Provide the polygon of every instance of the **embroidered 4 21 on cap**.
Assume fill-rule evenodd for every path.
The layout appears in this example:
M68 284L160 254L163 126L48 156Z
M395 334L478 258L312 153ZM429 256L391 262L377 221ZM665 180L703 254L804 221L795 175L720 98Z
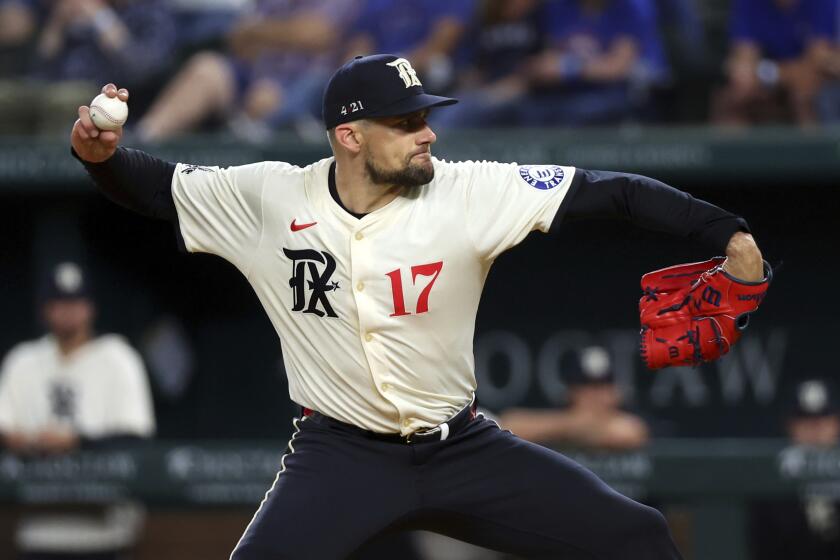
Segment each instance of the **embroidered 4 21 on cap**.
M407 59L388 54L377 54L368 56L358 56L346 63L335 72L325 88L322 111L325 128L330 129L340 124L366 118L401 115L432 107L450 105L458 102L457 99L433 95L425 93L422 83L415 70Z

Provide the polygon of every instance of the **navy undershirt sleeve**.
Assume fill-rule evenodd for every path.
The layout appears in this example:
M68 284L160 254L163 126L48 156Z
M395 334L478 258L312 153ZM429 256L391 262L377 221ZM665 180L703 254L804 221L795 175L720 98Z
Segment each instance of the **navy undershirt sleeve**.
M176 209L172 195L171 186L176 165L154 157L140 150L118 147L114 154L106 161L98 163L85 162L71 147L71 154L82 163L100 192L117 204L147 217L169 221L174 227L176 242L179 250L186 252L186 247L179 226Z
M172 196L171 186L176 164L159 159L139 150L118 147L115 153L106 161L99 163L84 162L71 148L72 155L81 162L99 190L112 201L130 210L152 218L167 220L177 225L177 213Z
M552 223L551 230L556 230L561 222L592 218L612 218L625 219L640 227L692 239L718 254L723 255L732 235L739 231L749 232L749 226L743 218L651 178L633 174L577 169L571 187Z

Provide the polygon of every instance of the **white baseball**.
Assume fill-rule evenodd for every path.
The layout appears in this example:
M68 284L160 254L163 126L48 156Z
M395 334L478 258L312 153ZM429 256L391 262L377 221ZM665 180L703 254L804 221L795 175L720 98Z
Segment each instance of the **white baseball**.
M126 122L128 114L128 104L117 97L109 97L103 93L95 97L90 104L90 117L96 127L101 130L115 130L122 126Z

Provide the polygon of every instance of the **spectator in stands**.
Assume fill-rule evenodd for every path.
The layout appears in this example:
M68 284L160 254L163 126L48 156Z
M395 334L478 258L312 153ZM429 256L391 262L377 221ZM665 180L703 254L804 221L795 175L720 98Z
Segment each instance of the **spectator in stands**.
M721 49L712 42L707 41L707 32L700 8L708 4L695 0L653 0L655 10L654 19L658 25L667 64L664 75L654 83L651 91L650 116L666 124L687 123L704 124L708 122L710 84L718 74L719 60L713 54Z
M822 84L821 66L826 67L836 66L836 60L819 62L815 53L820 43L832 39L836 22L832 20L832 3L836 0L735 0L733 4L730 51L725 66L728 83L716 97L713 109L713 117L716 122L726 125L743 125L773 122L792 122L805 126L816 123L815 97Z
M703 25L696 0L656 0L650 5L655 11L654 20L659 22L659 26L665 29L667 34L673 35L673 47L676 55L680 61L694 68L698 67L705 56L707 47Z
M816 104L816 109L820 123L835 125L840 124L840 0L834 0L829 2L826 8L826 20L832 23L829 36L819 38L814 41L811 50L812 57L823 80L823 83L817 95Z
M387 53L403 56L411 60L412 65L423 78L425 91L440 92L452 84L454 77L455 58L464 36L474 16L475 0L425 0L421 2L406 2L399 0L367 0L364 8L354 27L354 34L349 43L349 51L354 54Z
M21 78L28 69L36 38L39 15L35 0L0 0L0 134L16 133L21 134L32 133L32 116L20 109L20 101L27 98L30 88L21 82Z
M519 122L526 125L580 125L617 123L635 116L646 99L639 95L664 74L666 65L655 19L656 12L649 0L559 0L547 3L544 16L547 29L547 49L529 61L526 70L531 90L526 103L520 104Z
M254 11L243 16L233 28L228 37L230 54L212 51L202 51L193 56L167 86L137 126L137 133L143 141L159 141L193 131L210 120L224 118L232 114L232 131L240 137L259 141L266 139L272 129L292 125L301 126L320 119L320 100L324 86L340 55L345 31L358 13L360 0L258 0Z
M159 0L58 0L50 4L50 10L38 40L39 61L34 73L51 81L63 81L84 80L94 84L110 80L137 86L163 69L175 43L176 33L170 13Z
M6 450L22 456L60 455L82 449L121 446L152 436L155 425L147 378L140 356L120 337L113 335L96 336L93 329L94 308L87 276L77 263L65 262L53 267L42 291L43 317L50 333L37 340L21 343L8 353L0 370L0 438ZM142 510L129 503L110 504L94 517L68 514L26 518L18 528L17 542L23 558L43 560L117 558L117 554L133 544L142 523Z
M27 129L13 132L64 133L61 115L71 116L81 104L87 104L98 92L99 84L110 81L126 84L140 94L167 66L176 38L176 30L170 15L159 0L56 0L52 2L31 2L39 11L43 22L36 40L35 54L28 81L19 85L14 96L3 100L7 111L16 112L18 120L25 120Z
M37 13L34 8L32 0L0 0L0 79L17 76L24 68L21 64L27 60L29 48L34 41L37 25Z
M465 40L471 65L460 72L456 85L459 89L455 96L463 101L445 111L432 113L432 121L441 126L479 127L484 126L503 126L515 124L515 107L527 91L527 82L521 68L523 61L539 52L543 45L543 33L540 15L541 2L537 0L484 0L479 4L478 17Z
M828 484L828 492L819 490L806 492L800 500L764 502L756 504L753 508L751 523L753 558L757 560L787 560L797 558L812 560L835 560L840 557L840 502ZM836 388L826 380L812 379L798 384L795 390L794 402L787 416L786 429L789 440L794 445L817 450L837 447L840 442L840 409L838 405Z
M592 346L565 355L561 363L561 371L568 388L569 407L559 410L511 409L502 413L499 422L502 428L508 429L524 439L541 443L610 450L621 450L636 449L647 444L649 437L649 430L643 419L621 409L621 397L613 375L609 354L603 347Z
M252 0L165 0L170 8L178 31L178 46L179 54L193 54L201 50L210 49L218 49L222 47L228 34L237 23L244 6L252 4Z

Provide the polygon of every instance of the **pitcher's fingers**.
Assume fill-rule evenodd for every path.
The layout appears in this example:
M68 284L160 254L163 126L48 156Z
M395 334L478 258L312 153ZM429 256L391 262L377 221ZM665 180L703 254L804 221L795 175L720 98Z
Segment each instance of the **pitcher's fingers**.
M87 132L82 124L80 119L76 119L78 120L74 124L73 130L74 130L82 140L89 140L91 135Z
M101 91L109 97L115 97L117 94L117 90L116 86L112 83L109 83L104 86L103 87Z
M125 102L127 101L129 97L129 93L127 89L123 88L120 88L117 93L117 95L119 99Z
M100 131L91 120L89 111L89 107L85 106L80 106L78 110L79 120L81 124L87 132L90 137L95 138L99 136Z

